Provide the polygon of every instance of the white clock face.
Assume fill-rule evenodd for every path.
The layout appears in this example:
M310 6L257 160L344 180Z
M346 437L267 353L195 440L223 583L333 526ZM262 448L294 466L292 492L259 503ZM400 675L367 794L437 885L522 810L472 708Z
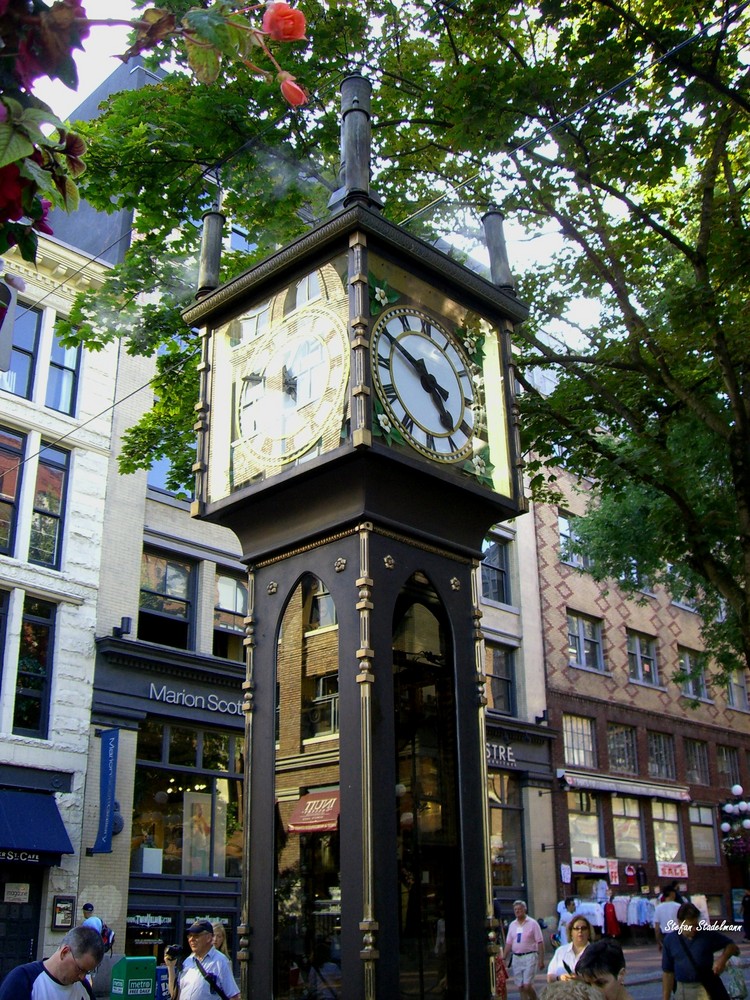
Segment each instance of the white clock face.
M348 377L348 344L345 325L339 316L321 306L308 308L303 322L298 323L293 333L282 324L263 336L246 355L237 384L237 405L238 447L248 459L254 458L261 469L285 465L312 451L325 433L330 437L334 424L340 426Z
M397 426L410 445L423 455L440 462L455 463L471 457L475 420L475 388L471 374L471 363L462 346L443 325L418 308L396 306L385 310L376 323L372 337L372 372L376 390L389 419Z

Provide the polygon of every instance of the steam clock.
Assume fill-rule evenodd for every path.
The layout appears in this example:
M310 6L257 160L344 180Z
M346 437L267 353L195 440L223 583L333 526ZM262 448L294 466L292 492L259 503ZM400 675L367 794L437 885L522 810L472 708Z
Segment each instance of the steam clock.
M209 292L184 315L204 332L195 514L234 529L248 565L251 598L246 627L245 911L242 919L243 996L299 997L303 979L318 975L348 999L424 996L439 986L449 998L491 996L494 941L488 854L482 648L474 570L489 526L523 511L510 370L509 332L527 313L510 288L495 214L485 220L493 251L493 284L383 218L369 187L369 85L356 75L343 84L342 179L329 220L229 283Z

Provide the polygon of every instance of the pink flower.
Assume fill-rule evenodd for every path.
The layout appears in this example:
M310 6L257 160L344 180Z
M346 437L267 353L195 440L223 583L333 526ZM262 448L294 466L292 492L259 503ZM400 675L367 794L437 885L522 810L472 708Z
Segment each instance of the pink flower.
M296 83L294 77L288 74L280 74L281 86L282 95L291 106L298 107L307 103L308 99L308 94L301 86Z
M306 24L305 16L300 10L292 8L287 2L273 2L267 8L262 21L262 30L276 41L292 41L304 39L304 35Z

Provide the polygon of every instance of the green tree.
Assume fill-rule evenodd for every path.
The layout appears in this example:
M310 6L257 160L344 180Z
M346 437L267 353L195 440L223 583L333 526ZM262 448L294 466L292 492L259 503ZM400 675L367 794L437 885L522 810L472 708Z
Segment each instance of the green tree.
M374 81L375 187L396 222L424 208L413 229L426 237L462 226L466 215L496 201L533 236L552 233L557 243L519 278L519 294L532 305L532 320L516 334L524 429L533 488L540 498L554 496L554 467L560 447L572 473L594 477L594 509L582 527L600 575L622 577L635 558L643 572L683 589L706 612L707 635L724 670L747 660L750 643L750 458L746 317L748 277L748 21L743 4L593 0L583 3L544 0L533 6L493 0L394 3L371 0L304 4L314 48L301 51L297 74L313 95L308 109L273 116L272 97L234 65L219 88L174 75L158 86L112 99L100 121L83 129L91 150L84 194L97 205L136 208L137 241L98 305L84 300L73 319L91 345L113 335L128 335L133 350L151 351L179 330L178 311L193 295L197 221L213 193L205 171L218 163L228 212L258 246L252 255L225 257L227 278L325 215L328 194L335 188L338 151L337 87L342 75L357 65ZM150 435L134 436L128 462L146 464L154 454L174 455L168 413L152 419ZM142 289L158 289L162 298L147 317L137 302ZM191 351L190 333L181 331L182 344ZM104 322L86 322L103 309ZM165 393L167 411L179 412Z

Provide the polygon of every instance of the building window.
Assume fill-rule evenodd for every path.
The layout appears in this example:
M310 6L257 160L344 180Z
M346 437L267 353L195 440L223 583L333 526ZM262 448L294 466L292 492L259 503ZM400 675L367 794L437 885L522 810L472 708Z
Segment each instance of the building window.
M81 352L80 347L65 347L60 342L56 334L53 340L49 367L45 406L71 416L75 412Z
M0 388L23 398L30 399L32 394L35 364L38 349L42 315L40 310L18 303L14 319L13 340L10 368L8 372L0 372Z
M678 656L679 674L682 679L682 692L685 696L695 699L704 699L708 698L706 682L704 658L701 654L682 647L678 647Z
M642 825L639 799L630 797L614 796L612 802L613 827L615 846L615 855L618 859L641 860L644 856L643 848Z
M147 719L141 725L138 736L133 806L131 872L161 875L240 877L242 856L242 778L244 762L244 742L242 736L207 730L196 730Z
M598 800L594 793L581 791L567 792L567 802L571 855L575 857L587 857L598 858L603 857L601 841L601 827L598 804Z
M317 577L307 574L303 581L303 618L305 631L312 631L323 628L331 627L337 625L337 616L335 603L329 591Z
M518 778L506 772L491 770L488 776L488 794L490 809L490 842L492 879L493 887L505 889L524 886L525 882L523 865L524 861L522 834L522 808L520 782Z
M486 643L485 650L485 658L487 683L488 709L508 715L514 714L515 710L514 692L515 688L515 650L508 646Z
M718 847L714 819L714 808L710 806L692 805L689 808L690 830L694 862L701 864L719 864Z
M142 557L139 619L138 624L138 639L184 649L190 648L193 600L193 564L186 560L144 550Z
M730 786L740 783L740 777L738 753L736 748L722 745L717 745L716 749L717 755L717 767L720 779L720 786Z
M56 605L26 595L24 602L23 618L19 652L12 733L46 739L48 734L50 691L53 666L54 630L56 615Z
M656 643L655 639L647 635L631 630L627 630L627 643L630 679L646 684L657 686L659 682L656 655Z
M708 757L708 747L705 742L686 738L685 743L686 771L686 780L692 784L710 785L710 777Z
M638 774L636 729L631 726L616 724L609 724L607 730L609 769L614 772L630 774Z
M312 696L303 708L303 737L306 739L334 735L339 732L339 696L338 673L332 673L312 678L313 692Z
M747 676L745 670L735 670L731 676L727 688L727 701L729 706L737 709L746 711L750 708L750 704L748 699Z
M483 553L481 568L482 590L482 597L487 600L503 604L511 604L511 596L509 574L509 554L510 544L508 540L496 536L492 536L484 540L482 549Z
M602 626L600 620L574 613L569 611L567 615L568 629L568 662L570 666L587 668L601 672L605 669L602 648Z
M29 561L54 568L59 568L63 533L65 501L69 462L69 452L43 444L38 461L29 547Z
M563 735L565 763L569 765L592 768L596 767L596 752L594 732L594 720L585 717L563 714Z
M244 661L244 642L245 632L244 619L247 614L247 586L245 581L224 573L217 571L215 585L214 627L213 640L213 655L240 662Z
M657 800L652 803L653 828L655 845L655 860L664 862L681 860L682 856L678 809L676 803L661 800Z
M648 735L648 770L650 778L672 780L676 780L675 754L674 741L671 735L649 731Z
M26 437L0 426L0 553L13 556L18 509L17 505L20 487Z
M590 565L590 558L587 554L578 552L572 550L579 539L575 527L576 518L571 514L560 512L558 516L560 547L560 557L563 562L581 569L587 569Z
M319 276L317 271L313 271L302 279L294 286L290 290L286 297L284 311L285 315L308 304L321 296Z

